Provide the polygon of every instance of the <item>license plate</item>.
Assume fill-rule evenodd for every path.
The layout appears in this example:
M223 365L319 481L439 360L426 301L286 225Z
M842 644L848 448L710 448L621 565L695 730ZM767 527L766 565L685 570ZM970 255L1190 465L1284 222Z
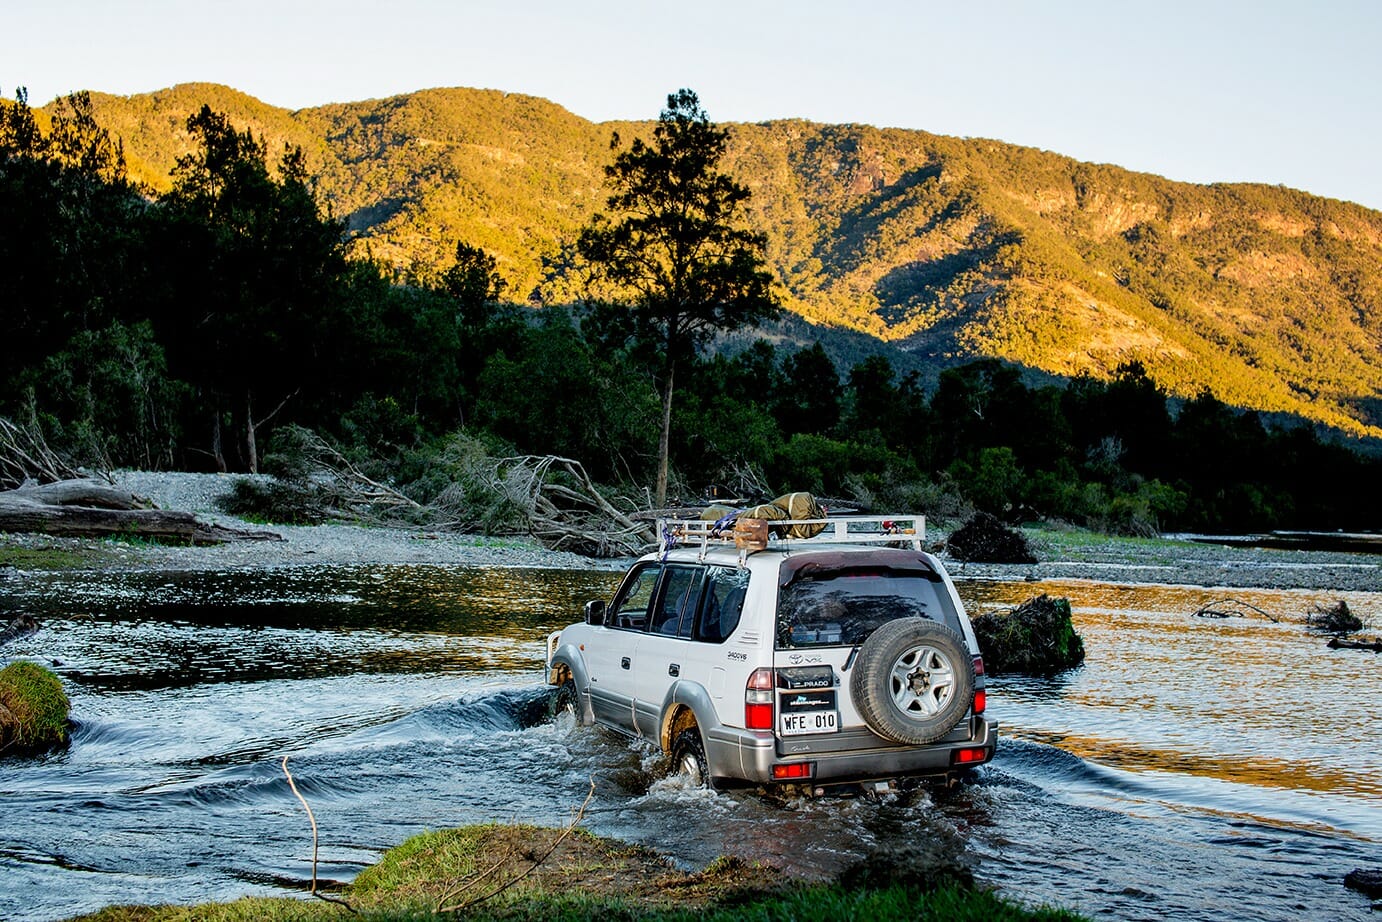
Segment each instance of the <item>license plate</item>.
M839 732L838 712L834 710L817 710L813 711L783 712L779 718L779 731L781 736L790 736Z

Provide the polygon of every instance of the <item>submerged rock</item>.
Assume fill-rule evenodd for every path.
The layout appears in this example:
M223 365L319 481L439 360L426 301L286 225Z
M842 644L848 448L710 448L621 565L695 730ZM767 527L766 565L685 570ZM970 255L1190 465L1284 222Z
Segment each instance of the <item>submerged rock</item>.
M69 722L70 704L58 676L43 666L29 661L16 661L0 670L0 753L43 751L66 742Z
M1048 675L1082 664L1085 653L1082 639L1074 629L1068 599L1048 596L1044 594L1024 602L1015 609L982 613L973 619L972 623L988 674L1021 673L1036 675Z
M7 626L0 630L0 646L29 635L39 630L40 624L32 615L23 614L14 618Z
M1355 869L1347 874L1344 879L1344 883L1348 888L1356 890L1373 899L1382 899L1382 869Z

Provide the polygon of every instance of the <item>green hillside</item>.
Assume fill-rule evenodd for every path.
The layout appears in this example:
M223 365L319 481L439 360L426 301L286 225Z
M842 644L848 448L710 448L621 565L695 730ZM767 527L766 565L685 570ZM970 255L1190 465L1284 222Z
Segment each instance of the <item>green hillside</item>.
M1105 374L1136 358L1169 393L1189 398L1208 386L1229 404L1306 417L1353 433L1382 435L1382 213L1278 187L1241 184L1193 185L989 140L948 138L923 132L792 121L735 125L729 167L754 193L750 204L792 311L814 324L864 332L937 364L994 355L1052 375ZM423 275L448 262L459 239L495 254L516 298L553 303L572 299L580 284L567 248L578 230L602 205L611 131L629 137L652 124L593 124L543 99L486 90L445 89L289 112L218 85L190 84L136 97L94 96L99 119L125 140L131 175L161 190L176 157L190 149L185 117L205 102L267 138L271 152L285 143L302 146L318 179L318 195L353 230L355 251Z

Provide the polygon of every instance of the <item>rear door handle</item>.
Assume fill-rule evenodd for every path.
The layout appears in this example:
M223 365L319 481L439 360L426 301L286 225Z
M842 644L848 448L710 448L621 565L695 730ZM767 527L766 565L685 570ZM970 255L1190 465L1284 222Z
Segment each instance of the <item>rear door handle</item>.
M623 657L621 660L621 668L626 669L626 670L631 668L631 662L629 657Z
M668 674L673 677L678 677L680 668L678 664L673 663L669 665L668 670Z

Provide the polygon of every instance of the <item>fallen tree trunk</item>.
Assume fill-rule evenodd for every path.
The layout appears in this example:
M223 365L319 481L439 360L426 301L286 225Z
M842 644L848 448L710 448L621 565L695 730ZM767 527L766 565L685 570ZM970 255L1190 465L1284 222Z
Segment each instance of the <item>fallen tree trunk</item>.
M1382 653L1382 641L1376 640L1364 640L1358 641L1346 640L1341 637L1335 636L1327 643L1327 647L1334 649L1357 649L1370 650L1376 653Z
M578 461L556 456L520 456L501 459L495 465L490 488L510 497L512 501L526 510L531 534L549 547L599 557L611 557L635 554L657 540L651 523L637 521L606 499Z
M169 540L199 545L219 544L237 540L283 540L273 532L236 529L200 521L190 512L156 509L147 499L94 481L76 480L39 485L27 483L14 490L0 492L0 532L40 533L58 536L96 538L115 536L135 536L158 540Z
M86 479L70 479L40 484L29 481L10 491L0 492L0 501L7 499L21 499L44 505L63 506L78 506L121 510L154 509L156 505L146 498L103 482Z

